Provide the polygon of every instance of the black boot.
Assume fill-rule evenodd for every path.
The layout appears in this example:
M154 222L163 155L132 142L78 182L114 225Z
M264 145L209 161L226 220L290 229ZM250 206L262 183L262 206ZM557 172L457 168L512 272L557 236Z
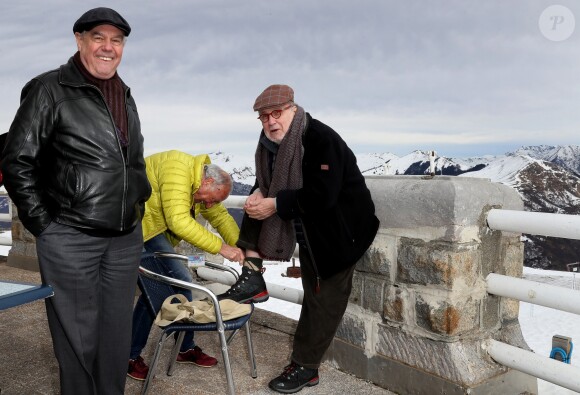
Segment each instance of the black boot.
M252 302L256 303L268 301L269 296L265 282L262 274L263 270L262 267L257 271L244 266L242 268L242 273L236 283L226 292L217 296L218 300L230 299L240 303Z
M318 384L319 382L318 370L304 367L292 362L291 364L285 367L282 374L269 382L269 387L273 390L282 393L294 393L299 391L306 386L310 387Z

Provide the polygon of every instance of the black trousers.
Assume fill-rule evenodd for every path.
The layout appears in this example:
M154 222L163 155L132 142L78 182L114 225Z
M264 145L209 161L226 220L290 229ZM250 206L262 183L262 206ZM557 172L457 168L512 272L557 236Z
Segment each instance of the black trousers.
M98 237L87 235L74 228L53 222L41 234L36 241L38 259L43 283L50 284L54 290L54 296L46 299L46 309L55 355L59 363L61 395L120 395L124 393L131 338L131 326L133 305L141 253L143 246L141 223L130 234L114 237Z
M352 288L352 282L354 271L354 265L338 273L327 279L320 279L320 290L316 294L315 289L317 281L310 253L305 246L300 246L299 255L304 295L303 302L293 344L292 361L307 368L317 369L320 365L326 351L332 341L348 305L348 301ZM241 226L238 247L257 251L258 238L262 222L250 218L245 214Z
M326 351L330 345L345 313L352 288L352 281L355 267L354 265L338 273L327 279L320 279L320 288L319 293L315 293L316 281L316 276L314 272L310 255L307 249L300 247L299 255L304 295L302 307L294 338L292 360L298 364L307 368L318 369Z
M262 221L250 218L247 213L244 212L242 222L240 228L240 232L238 240L236 244L239 248L249 250L258 251L257 245L262 225Z

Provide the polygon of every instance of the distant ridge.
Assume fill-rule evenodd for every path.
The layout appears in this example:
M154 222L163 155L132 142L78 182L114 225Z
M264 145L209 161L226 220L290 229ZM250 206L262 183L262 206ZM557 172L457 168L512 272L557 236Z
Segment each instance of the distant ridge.
M437 157L435 161L435 174L440 175L455 175L465 177L480 177L509 186L517 190L524 202L525 210L530 211L580 215L580 146L575 145L565 146L554 146L542 145L524 147L504 155L476 157L464 159ZM555 270L566 270L566 264L580 261L580 241L545 237L530 235L525 236L525 266ZM429 173L428 151L414 151L402 157L390 154L370 154L358 155L360 167L364 174L420 175Z
M580 177L580 146L576 145L562 146L553 146L542 145L538 146L529 146L523 147L506 155L526 155L536 159L544 160L558 165L567 169Z

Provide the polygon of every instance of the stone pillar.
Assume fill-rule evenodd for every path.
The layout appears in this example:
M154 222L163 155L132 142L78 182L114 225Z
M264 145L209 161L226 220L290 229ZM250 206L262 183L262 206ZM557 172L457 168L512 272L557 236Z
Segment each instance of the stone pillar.
M523 247L519 235L490 230L486 225L486 213L492 208L523 210L523 203L514 189L484 179L438 176L374 176L367 179L381 224L378 235L369 250L357 265L349 307L326 357L338 367L400 394L506 394L537 393L537 378L504 367L494 362L481 347L486 339L492 338L529 350L522 336L518 320L519 302L486 294L485 277L492 272L521 278L523 266Z

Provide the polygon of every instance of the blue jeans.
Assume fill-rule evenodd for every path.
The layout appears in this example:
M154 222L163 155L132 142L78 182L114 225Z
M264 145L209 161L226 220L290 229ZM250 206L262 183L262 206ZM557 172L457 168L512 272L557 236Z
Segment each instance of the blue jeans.
M147 342L155 317L151 315L144 297L140 296L135 306L133 313L132 341L131 346L130 359L135 359L140 355ZM164 273L158 273L166 276L185 281L191 282L192 278L188 269L180 259L165 259L160 260L164 266ZM175 253L172 245L166 237L164 233L162 233L144 243L144 247L143 252L153 252L158 251ZM186 332L180 351L184 352L195 347L193 336L193 332ZM191 291L183 289L175 289L179 292L191 300L192 296Z

